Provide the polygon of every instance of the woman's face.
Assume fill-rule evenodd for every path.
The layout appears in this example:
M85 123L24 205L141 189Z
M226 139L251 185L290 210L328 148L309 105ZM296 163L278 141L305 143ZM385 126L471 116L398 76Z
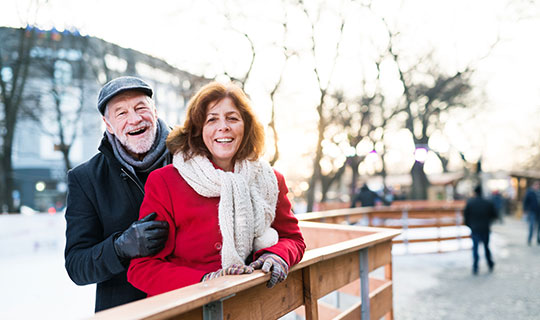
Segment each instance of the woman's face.
M241 144L244 133L244 122L238 109L230 98L227 97L219 101L214 101L209 104L202 132L203 139L204 143L210 152L212 157L211 160L222 169L226 171L232 171L234 167L233 159Z

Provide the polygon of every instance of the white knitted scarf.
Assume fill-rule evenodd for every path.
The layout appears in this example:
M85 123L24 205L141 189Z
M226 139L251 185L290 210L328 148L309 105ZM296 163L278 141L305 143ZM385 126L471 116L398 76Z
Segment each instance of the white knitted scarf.
M270 226L274 219L279 191L276 176L270 165L264 161L237 161L234 168L234 172L227 172L215 168L208 158L201 156L197 156L185 161L182 153L176 153L173 158L173 164L184 179L197 193L205 197L220 197L218 212L219 225L223 240L221 255L223 269L234 264L242 264L251 252L272 246L278 242L278 232Z

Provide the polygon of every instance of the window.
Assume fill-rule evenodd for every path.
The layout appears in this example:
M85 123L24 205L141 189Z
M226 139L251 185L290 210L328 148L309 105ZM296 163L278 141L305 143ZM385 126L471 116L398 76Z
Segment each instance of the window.
M54 76L57 83L64 85L68 85L71 83L72 79L72 69L71 64L65 61L59 60L55 62L54 69Z

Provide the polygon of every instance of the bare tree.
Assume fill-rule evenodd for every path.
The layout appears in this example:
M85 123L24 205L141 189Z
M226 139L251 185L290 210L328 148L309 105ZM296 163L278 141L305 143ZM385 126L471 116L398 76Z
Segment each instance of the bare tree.
M429 139L434 129L440 125L440 116L451 109L468 107L468 95L471 90L471 76L475 70L472 64L452 73L444 72L438 68L430 55L425 57L409 68L405 68L401 60L401 55L393 44L399 34L390 30L387 25L389 40L387 50L388 55L395 64L400 81L403 87L403 97L401 105L395 108L406 115L405 128L410 132L416 148L428 148ZM414 199L427 199L427 189L430 184L425 173L423 161L415 161L411 169L412 185L410 197ZM432 67L425 68L431 64Z
M57 54L63 43L50 39L46 46L52 49L54 53L34 60L35 72L43 73L43 79L50 85L44 89L39 88L36 110L40 112L28 114L35 122L43 133L51 137L55 142L55 150L61 152L66 172L73 168L69 155L71 149L80 132L79 128L86 104L85 94L87 81L92 78L92 74L88 70L88 64L86 58L87 39L83 37L74 37L70 35L64 42L69 44L70 49L74 56L68 58Z
M282 34L283 42L279 44L273 44L282 50L284 60L280 70L276 81L269 92L269 97L271 102L270 119L268 126L271 131L274 151L272 157L269 162L272 166L279 158L279 143L278 131L276 125L276 111L277 107L276 99L281 85L283 81L288 62L290 58L297 54L289 49L286 44L289 31L289 22L287 14L287 9L285 6L283 20L280 24L282 28L283 36ZM223 14L229 24L228 28L232 31L242 36L247 42L249 46L249 54L250 58L248 61L246 70L240 75L234 73L226 69L222 72L225 76L245 90L247 84L250 79L257 56L257 49L254 43L253 37L247 32L239 29L233 26L233 21L247 18L243 16L233 16L231 12L227 12Z
M342 167L336 170L336 174L342 174L342 169L346 166L350 166L352 170L352 177L350 187L350 197L353 197L357 187L357 183L359 176L358 166L365 160L367 154L358 154L356 150L359 144L364 140L370 141L373 145L378 144L384 146L384 135L387 125L396 116L397 111L388 111L385 105L385 96L382 90L381 81L381 70L380 65L385 57L381 56L372 62L377 72L375 78L370 80L366 75L363 75L361 85L358 89L360 96L356 97L350 101L346 101L342 92L337 92L332 95L336 100L336 106L331 109L331 125L337 127L336 132L346 133L347 137L347 143L354 152L346 154L347 158ZM378 153L381 159L382 167L380 173L383 177L383 184L384 184L386 173L384 147ZM337 179L323 178L323 199L326 199L324 192L330 189L331 185L325 185L325 182L332 183Z
M241 88L244 88L251 74L253 67L255 61L256 53L255 47L252 40L248 34L244 32L241 32L235 29L235 31L240 33L247 41L248 42L250 47L251 55L247 70L245 72L242 76L238 77L236 77L231 74L226 70L224 70L224 74L231 79L234 83L238 84Z
M24 105L24 97L31 60L30 53L35 41L35 33L33 28L29 27L9 30L6 28L2 34L5 36L0 47L0 96L2 107L2 117L0 124L0 135L2 146L2 151L0 155L0 162L1 166L0 175L0 203L2 211L13 212L17 209L14 206L12 195L14 188L13 168L12 157L14 135L18 118ZM17 36L14 36L9 32L15 32Z
M282 84L284 77L285 71L287 67L289 61L293 56L297 56L297 53L291 50L287 45L287 37L289 33L289 22L287 12L285 9L284 19L281 24L283 32L283 44L282 42L281 47L283 54L284 60L281 69L279 73L278 79L269 94L271 102L271 113L270 120L268 126L272 132L273 144L274 149L274 153L270 161L270 164L273 165L276 163L280 156L278 143L279 139L278 132L276 126L276 96Z
M303 1L299 0L299 4L307 19L311 33L311 54L314 60L313 71L318 86L319 96L319 100L316 109L318 117L317 130L318 134L318 138L316 146L315 156L313 160L313 172L307 192L307 212L312 211L315 201L315 191L319 182L321 181L321 161L323 157L323 150L322 143L324 139L324 134L329 122L328 116L325 112L325 106L329 90L339 53L339 50L342 39L345 22L344 17L341 17L338 28L339 32L339 37L335 45L335 53L331 63L330 71L326 83L321 78L321 71L316 62L317 47L316 32L316 21L318 18L314 20ZM320 17L320 11L316 14Z

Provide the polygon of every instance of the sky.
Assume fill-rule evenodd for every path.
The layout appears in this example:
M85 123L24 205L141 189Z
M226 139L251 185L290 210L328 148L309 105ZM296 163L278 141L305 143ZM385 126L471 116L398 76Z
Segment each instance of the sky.
M462 68L473 60L478 70L474 80L479 86L474 94L484 94L480 87L485 88L486 102L477 113L454 112L446 125L445 132L451 139L434 139L437 148L462 149L470 162L483 158L485 170L515 169L525 159L540 139L538 119L540 115L540 83L537 79L540 72L540 42L536 40L540 24L540 5L526 6L527 1L476 1L374 1L373 11L393 18L390 22L400 26L400 31L407 36L403 49L410 53L421 52L431 47L437 47L437 57L446 68ZM280 27L285 11L278 0L262 1L167 1L133 1L1 0L0 25L19 26L29 21L45 29L55 27L60 30L77 28L82 34L87 34L164 59L177 67L196 74L212 77L227 72L239 76L247 70L250 59L249 44L241 32L249 33L258 51L252 74L246 87L263 122L269 119L269 91L276 82L284 62L282 52L276 49L276 44L285 43L291 48L301 51L309 47L304 18L299 12L289 12L292 32L284 37ZM336 12L359 19L349 19L343 36L360 40L345 42L339 54L344 62L336 65L334 77L345 88L357 85L353 70L364 71L358 57L362 54L370 35L376 41L379 36L369 26L373 18L339 1L325 1L317 34L321 44L316 61L294 57L289 60L278 103L283 106L277 110L282 159L276 164L285 174L307 176L311 174L309 159L316 141L315 127L317 118L314 108L318 98L313 77L305 77L314 62L319 64L323 82L327 80L330 68L324 61L331 61L336 37ZM406 150L395 150L390 168L405 172L412 158L411 147L398 131L393 138L397 144L408 145ZM440 171L437 161L428 161L425 168L429 172ZM486 59L482 59L498 35L501 40ZM302 159L303 166L290 166Z

